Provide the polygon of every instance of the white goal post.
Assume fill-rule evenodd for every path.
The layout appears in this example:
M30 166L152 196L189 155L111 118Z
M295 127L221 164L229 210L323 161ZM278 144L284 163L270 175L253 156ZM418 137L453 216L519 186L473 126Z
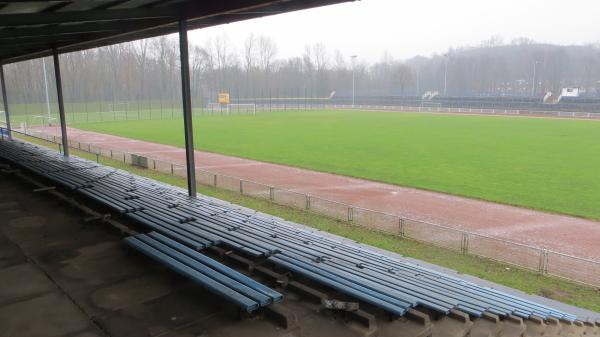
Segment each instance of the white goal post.
M422 99L420 106L421 107L434 107L439 108L443 105L442 104L437 102L423 101Z
M256 104L252 103L229 103L228 106L229 110L233 112L238 112L242 111L253 114L254 116L256 113Z
M45 115L35 115L31 118L35 121L39 121L39 125L45 126L47 125L51 125L54 123L52 122L57 120L57 118Z
M110 110L108 110L105 112L121 113L130 111L130 102L114 102L109 105L109 107L113 108Z
M256 115L256 104L252 103L235 103L223 104L217 103L211 102L213 103L208 103L208 110L211 111L224 112L227 114L249 114Z

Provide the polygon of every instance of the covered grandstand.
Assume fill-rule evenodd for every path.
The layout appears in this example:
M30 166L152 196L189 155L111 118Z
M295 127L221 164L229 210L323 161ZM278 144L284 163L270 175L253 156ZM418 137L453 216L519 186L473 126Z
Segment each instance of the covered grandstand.
M197 336L201 335L296 336L333 335L390 336L599 336L600 322L593 318L482 285L331 238L284 220L197 194L196 189L187 30L341 2L337 0L243 0L229 1L156 0L56 1L0 1L0 65L53 55L61 130L61 148L56 151L11 137L10 98L6 94L4 74L0 71L7 126L1 128L0 159L4 191L0 190L2 216L11 220L4 232L0 276L7 285L0 297L0 335L111 336ZM179 33L187 187L187 191L70 155L61 85L59 54L175 32ZM13 177L34 185L34 192L83 210L82 226L65 226L66 221L44 227L44 215L18 217L18 207L10 203L11 194L35 198L24 193L10 192ZM77 308L54 317L52 300L41 306L37 300L46 300L50 290L32 290L22 284L37 281L31 274L51 280L56 302L71 301ZM113 225L116 230L100 243L96 235L80 234L89 222ZM484 99L447 98L433 99L441 105L464 104L494 104ZM83 325L67 331L68 321L84 315L94 328ZM172 271L183 277L166 280L157 287L151 279L170 276ZM243 322L222 319L233 311ZM59 205L45 205L48 219ZM536 103L499 100L511 106ZM405 101L423 105L410 97Z

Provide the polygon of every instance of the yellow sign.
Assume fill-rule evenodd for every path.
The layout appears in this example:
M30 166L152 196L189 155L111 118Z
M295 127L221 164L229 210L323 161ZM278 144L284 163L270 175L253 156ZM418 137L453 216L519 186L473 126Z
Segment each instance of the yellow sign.
M218 103L221 104L230 104L230 98L229 93L219 93L218 96Z

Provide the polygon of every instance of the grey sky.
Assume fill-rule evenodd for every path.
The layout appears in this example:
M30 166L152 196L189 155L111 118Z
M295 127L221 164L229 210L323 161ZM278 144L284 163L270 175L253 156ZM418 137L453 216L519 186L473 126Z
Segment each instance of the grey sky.
M477 0L364 0L359 2L349 3L284 14L198 30L190 33L191 41L198 43L215 36L225 34L233 46L240 47L249 33L269 36L277 42L279 57L297 56L302 53L306 44L322 41L330 50L339 49L345 57L356 53L363 60L370 62L379 60L386 51L396 58L403 59L418 55L429 55L446 51L451 46L475 45L498 34L507 42L517 37L528 37L540 42L563 44L600 43L600 0L503 0L499 1Z

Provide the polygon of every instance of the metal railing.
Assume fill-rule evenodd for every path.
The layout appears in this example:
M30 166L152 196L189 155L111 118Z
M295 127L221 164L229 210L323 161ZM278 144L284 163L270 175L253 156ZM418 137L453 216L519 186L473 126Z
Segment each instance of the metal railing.
M194 117L210 115L243 114L251 114L275 111L304 111L330 109L339 110L386 111L407 112L440 113L460 114L494 115L590 119L600 119L600 111L592 112L526 109L519 109L507 107L447 107L439 103L425 102L412 105L400 102L396 104L392 102L377 104L358 104L354 105L343 102L337 103L327 100L307 100L297 99L289 102L281 102L277 100L262 100L245 104L236 104L232 107L227 108L210 106L194 107L193 112ZM72 124L77 123L81 124L117 121L179 119L182 115L181 108L174 106L160 107L150 102L123 102L124 106L123 110L107 110L108 104L94 104L95 109L83 109L81 104L67 103L67 121ZM20 112L12 115L14 125L20 124L24 127L47 125L48 121L44 116L32 116L27 113ZM243 106L252 104L252 109Z
M600 286L600 261L573 256L540 248L423 221L343 203L270 185L196 168L196 183L238 193L247 196L268 200L274 203L312 212L357 226L454 250L463 253L487 258L527 269L593 286ZM96 161L103 157L139 167L183 178L187 176L185 166L136 154L104 148L98 145L70 140L69 144L71 148L96 155ZM31 131L24 133L13 130L13 135L19 134L40 139L57 145L60 152L61 138L40 132Z
M297 110L359 110L363 111L367 110L380 111L415 112L440 113L470 114L489 115L527 116L540 117L580 118L587 119L600 119L600 112L553 111L532 110L497 108L454 108L439 106L415 106L393 105L362 105L340 104L328 104L316 103L308 107L298 106L292 106L283 104L261 105L257 105L256 110L260 112L262 111Z

